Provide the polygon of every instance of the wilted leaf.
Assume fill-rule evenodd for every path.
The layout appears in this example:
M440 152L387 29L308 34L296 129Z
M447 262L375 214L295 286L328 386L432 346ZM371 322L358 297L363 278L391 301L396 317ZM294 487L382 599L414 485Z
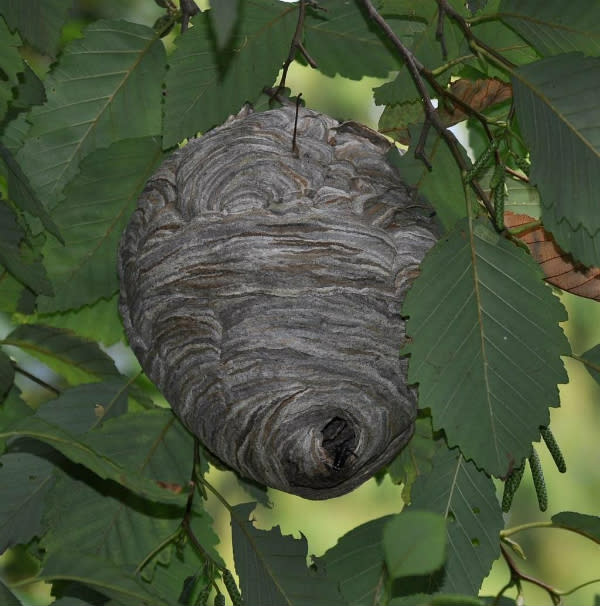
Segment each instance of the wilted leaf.
M16 157L34 188L47 207L52 207L60 198L64 187L78 171L80 161L91 152L123 139L159 135L161 126L161 92L165 61L165 51L158 34L148 27L123 21L97 21L86 28L83 38L72 41L65 49L46 81L47 101L42 106L34 107L28 117L32 124L26 143Z
M287 55L296 24L297 7L272 0L249 0L244 3L242 17L226 50L217 56L211 37L209 11L200 14L192 19L193 27L175 41L176 48L169 58L169 68L166 80L167 91L163 131L163 148L171 147L183 139L205 131L222 122L231 114L237 113L246 101L252 102L259 97L264 87L272 85L281 66L282 61Z
M517 237L527 245L533 257L537 261L545 275L548 282L561 289L576 295L600 301L600 267L586 267L574 260L572 256L561 250L550 233L545 230L540 224L518 233ZM526 215L509 212L505 213L504 220L506 227L511 228L520 227L536 220Z
M445 516L428 511L419 511L412 508L392 517L385 526L383 533L383 546L388 573L393 578L422 575L432 572L441 567L445 560L446 552L446 521Z
M498 534L504 524L494 485L489 476L476 468L474 464L466 461L457 449L442 448L435 455L431 472L419 477L414 484L411 509L430 511L443 515L447 522L447 557L441 586L436 575L424 577L423 592L428 593L434 591L464 593L476 596L483 580L489 572L493 562L500 554Z
M543 282L539 268L527 253L492 230L486 221L468 221L459 224L430 250L421 266L421 273L406 298L402 312L409 316L406 331L413 341L405 350L412 355L409 364L409 382L419 383L419 407L431 409L434 429L444 428L450 446L458 444L465 456L492 474L503 477L516 462L529 454L531 441L538 439L540 426L548 425L548 406L559 406L557 383L566 382L567 376L560 356L569 353L569 345L558 323L567 317L560 302Z
M334 582L321 574L313 572L306 567L307 545L306 537L295 539L291 536L282 535L278 526L268 531L257 529L249 519L256 503L245 503L233 507L231 513L232 536L235 565L239 578L244 603L271 606L295 605L300 606L337 605L344 604Z
M391 520L393 516L384 516L361 525L351 530L339 539L335 546L329 549L322 557L316 558L317 567L324 566L327 577L337 582L342 596L350 606L361 606L365 604L377 604L381 602L381 598L385 591L385 579L387 578L382 541L384 527Z
M512 97L512 87L508 84L495 78L472 80L462 78L452 82L449 87L449 92L453 95L467 104L473 109L482 113L487 109L493 106L504 102ZM467 119L467 115L458 103L453 102L455 106L451 109L445 105L441 106L438 111L441 119L446 126L452 126Z
M600 215L597 211L597 197L600 190L600 129L596 128L600 121L600 106L597 102L598 89L597 84L600 80L600 58L585 58L579 53L552 57L518 68L512 77L517 115L522 133L531 150L531 183L538 186L543 207L543 222L562 249L573 254L578 260L589 266L600 266Z

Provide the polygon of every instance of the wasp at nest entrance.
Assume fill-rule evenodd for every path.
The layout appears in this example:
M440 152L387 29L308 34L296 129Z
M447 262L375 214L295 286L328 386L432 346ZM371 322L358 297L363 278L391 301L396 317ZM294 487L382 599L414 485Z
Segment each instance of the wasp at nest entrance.
M335 497L352 490L392 460L412 436L416 411L416 392L406 384L406 362L397 355L404 339L404 323L400 313L402 302L424 256L437 238L430 208L420 203L385 159L390 146L386 139L355 123L346 124L303 108L290 107L258 113L247 110L171 155L148 182L120 243L119 266L121 285L120 309L129 341L146 373L160 388L181 420L215 456L246 478L314 500ZM274 211L269 201L280 200Z

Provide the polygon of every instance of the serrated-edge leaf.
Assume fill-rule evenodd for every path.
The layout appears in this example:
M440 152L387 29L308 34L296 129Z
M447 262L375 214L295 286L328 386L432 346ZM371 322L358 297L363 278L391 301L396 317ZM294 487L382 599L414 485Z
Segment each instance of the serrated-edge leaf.
M600 55L600 4L593 2L578 3L577 8L566 7L562 0L529 0L525 2L518 0L502 0L497 15L515 30L544 56L580 51L590 55Z
M427 592L436 591L462 593L477 595L481 584L500 552L498 533L504 525L502 514L493 483L488 475L478 470L472 462L467 462L457 449L442 448L435 454L431 472L417 478L412 490L413 498L410 509L432 511L443 515L447 521L447 557L442 585L435 588L433 576L423 590Z
M559 406L557 383L568 381L561 356L571 353L568 342L558 323L566 319L566 313L561 303L544 283L539 267L527 253L492 230L486 220L468 221L459 224L430 251L421 266L421 272L404 302L403 313L409 316L406 331L413 341L409 346L409 382L419 383L419 407L431 409L434 429L444 429L450 446L459 445L464 455L492 474L503 477L514 463L529 455L530 443L538 438L540 426L548 425L548 406Z
M265 86L270 86L274 81L283 61L289 51L289 46L296 24L296 7L272 0L248 0L243 3L239 24L225 52L216 57L210 30L210 18L207 11L192 18L193 27L176 40L176 48L169 59L169 69L166 79L166 95L163 135L163 148L169 148L185 138L207 130L223 121L231 114L237 113L245 102L257 99Z
M60 39L60 35L63 24L66 19L68 10L72 7L72 0L45 0L41 2L37 0L4 0L1 11L11 30L17 29L22 37L35 48L48 55L54 56Z
M27 212L41 220L45 228L61 242L64 242L57 226L43 206L30 184L28 179L9 149L0 142L0 155L6 166L8 173L8 189L12 200L20 209Z
M3 496L0 500L0 553L17 544L27 544L34 536L40 536L42 527L41 519L45 506L45 498L54 481L52 474L53 465L43 458L26 452L10 452L0 457L0 483L2 487Z
M565 511L552 516L552 524L554 527L561 528L578 533L595 542L600 544L600 517L592 515L575 512Z
M516 111L524 138L531 147L531 183L538 185L541 195L545 228L553 232L561 247L589 266L600 265L600 250L596 249L594 254L581 244L565 237L564 228L569 226L571 233L581 229L594 239L600 229L600 216L597 211L597 193L600 189L600 132L596 125L600 122L600 107L597 102L597 83L600 79L600 58L585 57L577 52L543 59L515 70L512 78Z
M278 526L268 531L257 529L248 518L255 507L256 503L243 503L232 508L231 513L232 536L235 565L238 573L243 598L246 604L260 604L266 606L302 605L307 606L330 605L343 603L334 583L322 575L313 573L306 567L307 545L306 538L296 539L288 535L282 535Z
M67 330L38 324L22 324L5 337L0 343L17 347L41 361L73 383L82 382L106 377L119 375L112 359L95 342L82 338Z
M365 523L351 530L340 538L334 546L326 551L324 555L315 560L318 567L324 566L328 578L337 581L341 593L349 605L358 606L365 604L376 604L380 602L380 594L384 592L386 574L382 541L383 529L393 516L389 515Z
M148 27L123 21L106 21L100 20L87 27L83 38L74 40L68 45L46 81L47 101L41 106L34 107L28 116L32 126L17 159L46 207L52 207L60 199L64 186L78 171L81 160L94 150L123 139L159 135L161 126L161 91L165 62L165 52L158 33Z
M137 578L133 574L114 564L109 560L89 554L57 551L49 555L38 578L45 581L58 580L56 579L75 581L89 586L114 599L117 603L128 604L137 604L169 606L168 602L151 590L152 588Z
M108 148L94 151L82 161L80 171L64 190L65 197L53 211L53 216L64 238L64 244L48 238L42 250L49 277L53 285L54 296L38 298L38 309L43 313L73 309L96 302L99 298L109 298L118 290L117 261L117 248L123 230L135 206L138 196L147 180L162 158L160 141L154 137L118 141Z
M161 503L181 505L185 502L185 495L176 494L159 486L156 482L140 475L135 471L126 469L103 454L97 445L95 450L88 444L89 436L77 438L40 418L34 416L26 419L7 431L0 432L0 438L28 437L41 441L53 447L73 462L81 464L92 471L101 478L112 480L141 497Z

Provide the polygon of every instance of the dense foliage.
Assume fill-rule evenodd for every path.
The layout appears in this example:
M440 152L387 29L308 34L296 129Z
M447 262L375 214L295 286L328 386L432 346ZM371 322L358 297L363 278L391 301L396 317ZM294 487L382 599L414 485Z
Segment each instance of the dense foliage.
M600 300L596 265L600 267L600 103L600 5L592 0L576 3L546 1L370 0L285 3L274 0L220 0L203 12L191 1L155 0L165 13L153 26L98 19L62 47L61 30L68 17L71 0L0 0L0 155L0 308L13 326L0 342L0 552L20 545L40 565L37 578L51 583L56 604L192 604L223 603L225 594L235 604L514 604L508 597L478 598L481 584L497 557L506 558L512 587L526 581L516 562L518 548L503 520L528 460L542 510L546 508L545 486L533 443L543 438L561 470L565 464L549 430L549 407L559 406L558 384L568 381L561 356L575 357L600 381L600 345L575 356L560 327L567 314L539 266L539 251L523 237L535 230L558 251L544 263L547 278L558 258L563 268L553 284ZM407 505L401 513L361 524L307 567L307 540L257 528L251 519L255 501L232 506L204 477L210 463L146 379L137 370L121 372L105 348L124 339L117 314L117 242L147 178L172 148L220 123L248 101L261 111L284 100L286 67L294 60L311 65L326 75L391 77L374 91L375 103L385 106L379 129L409 149L389 156L404 178L433 205L445 233L426 259L404 306L410 343L401 354L410 356L409 381L420 384L417 432L405 451L387 469ZM230 511L236 580L216 549L218 539L203 503L209 492ZM544 525L571 530L600 543L600 517L561 511ZM19 361L25 352L56 373L31 374ZM448 128L462 121L467 126L471 156ZM43 388L30 398L14 381L21 375ZM11 589L0 583L0 602L19 605ZM506 481L503 503L498 500L493 478ZM254 498L266 499L264 491L240 481ZM549 600L558 604L560 591L545 585ZM43 60L54 63L43 77Z

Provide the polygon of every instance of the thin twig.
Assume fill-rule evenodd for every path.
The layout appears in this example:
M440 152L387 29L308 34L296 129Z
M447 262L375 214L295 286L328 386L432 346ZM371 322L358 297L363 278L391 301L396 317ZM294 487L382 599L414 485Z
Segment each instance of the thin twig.
M13 364L15 372L17 372L47 390L53 392L56 396L60 395L61 391L57 388L36 376L30 373L16 364Z
M182 34L186 32L188 28L190 19L200 11L194 0L180 0L180 8L182 16L181 25L181 32Z
M425 112L425 123L418 142L415 148L415 157L420 158L430 170L432 166L425 153L425 144L429 127L433 126L436 131L445 141L458 166L463 173L468 170L468 165L460 150L460 146L455 136L443 123L434 107L428 91L426 87L424 77L437 90L439 94L450 98L473 113L475 110L456 97L448 95L431 74L416 57L403 43L375 8L371 0L362 0L369 15L376 23L400 53L419 93ZM494 217L494 207L486 193L476 179L470 183L490 214Z
M298 8L298 18L295 32L294 33L287 58L283 65L283 69L282 76L273 96L278 95L285 87L286 80L288 71L291 64L294 60L298 51L303 55L307 62L311 67L316 68L317 64L307 51L302 42L307 2L309 0L300 0Z
M495 603L497 603L504 592L505 591L512 586L516 585L520 589L521 581L527 582L539 587L547 592L554 605L560 604L561 598L561 594L564 593L536 578L526 574L520 571L511 556L503 545L500 545L501 551L510 571L510 580L500 591L496 597Z

